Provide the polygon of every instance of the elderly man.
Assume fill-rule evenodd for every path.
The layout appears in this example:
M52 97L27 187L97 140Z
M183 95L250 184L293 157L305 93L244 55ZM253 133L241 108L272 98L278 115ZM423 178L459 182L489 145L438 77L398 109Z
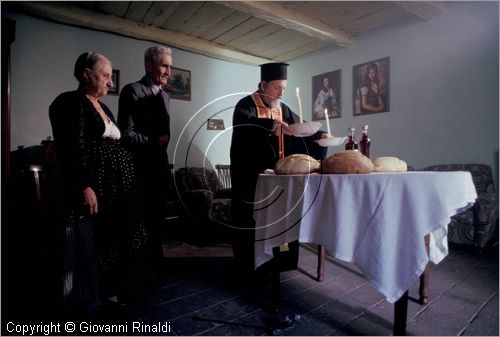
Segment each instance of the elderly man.
M170 138L169 96L163 88L168 82L173 62L171 48L155 46L147 49L144 56L144 62L146 74L141 80L127 85L122 89L119 100L118 123L122 133L122 141L133 155L136 167L140 194L145 208L146 222L152 237L152 246L153 254L161 261L162 249L160 241L159 228L163 210L166 201L172 184L172 180L167 151Z
M252 271L254 266L253 256L254 230L255 225L253 216L254 196L258 175L268 169L272 169L279 158L279 135L283 131L284 156L299 153L307 154L318 159L323 158L326 154L326 148L322 148L313 141L328 136L322 130L309 137L301 138L292 136L288 125L299 122L299 117L285 104L281 100L287 85L287 63L269 63L261 65L261 80L258 85L258 90L252 94L241 99L236 105L233 116L233 130L230 154L231 160L232 206L234 237L233 249L237 264L245 274Z

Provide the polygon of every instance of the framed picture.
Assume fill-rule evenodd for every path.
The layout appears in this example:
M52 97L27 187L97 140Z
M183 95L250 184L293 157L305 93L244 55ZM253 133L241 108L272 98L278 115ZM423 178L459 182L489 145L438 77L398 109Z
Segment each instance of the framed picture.
M171 74L168 81L167 88L166 88L171 98L181 100L191 101L191 71L189 70L172 67L171 70Z
M113 95L119 95L120 85L120 71L117 69L113 69L112 72L112 78L113 86L108 90L108 94Z
M223 119L208 119L207 124L207 130L224 130L225 128Z
M318 120L325 119L325 108L329 118L341 118L341 94L340 90L341 86L341 70L336 70L330 72L318 75L312 77L312 116L313 120Z
M390 91L389 80L389 57L384 58L357 65L353 67L353 115L363 115L390 111L390 102L389 95Z

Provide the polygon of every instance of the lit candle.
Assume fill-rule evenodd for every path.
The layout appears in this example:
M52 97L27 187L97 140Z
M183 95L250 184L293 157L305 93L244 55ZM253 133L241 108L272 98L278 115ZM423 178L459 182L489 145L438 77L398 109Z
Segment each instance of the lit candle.
M303 123L303 117L301 103L299 89L300 88L296 87L296 95L298 103L299 115L299 119L300 123Z
M327 129L329 137L331 137L331 133L329 121L327 108L325 108L324 111L326 122Z

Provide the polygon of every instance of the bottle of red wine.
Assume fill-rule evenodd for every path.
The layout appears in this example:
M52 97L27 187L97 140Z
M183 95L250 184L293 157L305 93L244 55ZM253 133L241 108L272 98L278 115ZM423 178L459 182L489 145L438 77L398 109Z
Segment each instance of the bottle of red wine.
M368 135L368 125L364 125L362 128L362 135L361 139L359 143L359 149L363 155L364 154L367 157L369 158L370 156L370 149L371 141Z
M348 141L345 145L345 150L358 150L358 144L355 140L355 129L354 127L350 127L348 130Z

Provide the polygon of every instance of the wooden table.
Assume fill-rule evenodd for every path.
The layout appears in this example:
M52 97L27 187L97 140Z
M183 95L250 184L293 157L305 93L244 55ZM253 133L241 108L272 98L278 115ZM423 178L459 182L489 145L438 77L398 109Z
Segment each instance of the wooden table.
M395 303L395 334L404 335L406 324L407 291L422 274L429 261L437 264L448 254L447 237L447 225L454 214L472 205L477 196L470 172L406 172L395 173L347 174L343 175L329 174L294 175L288 176L260 175L257 185L254 208L256 224L255 268L272 258L274 248L284 243L297 240L322 245L332 257L355 264L372 285L391 303ZM423 237L429 236L428 253Z

